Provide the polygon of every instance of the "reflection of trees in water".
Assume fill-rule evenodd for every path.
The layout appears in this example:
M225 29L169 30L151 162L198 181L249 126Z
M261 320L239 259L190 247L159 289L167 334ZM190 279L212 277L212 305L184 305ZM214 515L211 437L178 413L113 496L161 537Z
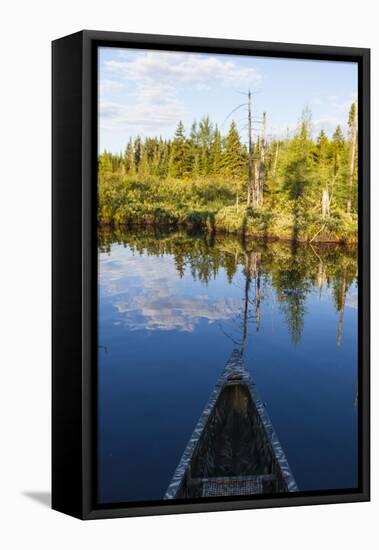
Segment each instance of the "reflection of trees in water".
M245 259L245 266L243 271L245 279L244 306L242 341L241 344L241 352L244 353L246 347L248 323L251 319L255 321L256 330L259 331L260 326L261 310L261 252L250 250L246 250L244 255ZM252 298L250 292L252 285Z
M340 347L342 338L343 321L346 303L346 299L348 291L351 285L357 278L357 272L352 270L348 262L344 259L342 259L334 276L332 283L332 291L337 310L339 314L337 336L338 347Z
M154 229L146 228L132 231L100 229L98 240L100 252L110 252L112 243L122 244L129 247L132 252L160 256L168 253L173 256L179 278L190 272L194 279L206 284L218 275L221 267L224 271L229 284L241 284L236 281L237 273L242 274L244 280L241 289L243 297L243 305L235 320L239 323L239 331L242 347L246 342L248 323L255 323L256 330L259 330L262 304L265 298L264 288L265 282L275 291L280 308L286 319L293 342L297 343L301 338L306 310L306 300L309 293L318 288L321 300L324 288L330 288L339 317L337 332L337 344L341 343L343 319L348 291L357 276L357 255L355 247L350 247L332 244L294 244L284 242L250 241L227 235L212 235L205 233L165 232Z
M307 296L314 287L314 283L309 272L309 267L304 260L304 254L300 253L298 247L291 246L291 252L286 258L282 260L280 269L274 269L272 276L272 284L276 291L281 310L286 318L292 339L295 344L299 342L301 337L306 309L305 305Z
M248 330L248 324L255 323L257 332L259 330L260 322L261 286L261 252L245 249L242 255L243 267L242 272L243 280L243 284L235 283L241 290L242 298L242 303L241 307L231 312L232 315L227 332L220 322L219 326L222 331L240 350L242 354L245 352L247 342ZM238 265L239 253L234 253L235 267Z

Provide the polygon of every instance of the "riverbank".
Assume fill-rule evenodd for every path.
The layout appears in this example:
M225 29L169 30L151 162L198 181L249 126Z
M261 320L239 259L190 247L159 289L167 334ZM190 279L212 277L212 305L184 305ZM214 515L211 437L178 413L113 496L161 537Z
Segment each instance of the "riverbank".
M342 219L339 213L333 214L326 220L322 221L308 217L307 223L303 220L299 221L289 214L276 212L275 210L261 209L255 212L249 211L243 206L238 209L234 206L221 209L217 212L205 210L189 211L173 211L163 207L139 209L131 212L126 208L123 215L99 221L100 227L141 227L165 229L185 229L215 233L236 235L240 237L264 239L270 241L286 241L353 244L357 243L357 225L354 220Z
M113 226L187 228L210 232L235 234L241 236L271 240L279 240L309 242L327 242L356 243L358 235L356 213L348 214L336 204L332 204L327 217L321 217L321 205L306 196L290 200L278 194L266 200L263 206L255 209L246 207L246 201L239 183L227 180L217 181L207 178L191 181L173 179L169 181L156 178L148 178L144 181L131 180L127 179L99 183L98 208L98 221L100 226Z

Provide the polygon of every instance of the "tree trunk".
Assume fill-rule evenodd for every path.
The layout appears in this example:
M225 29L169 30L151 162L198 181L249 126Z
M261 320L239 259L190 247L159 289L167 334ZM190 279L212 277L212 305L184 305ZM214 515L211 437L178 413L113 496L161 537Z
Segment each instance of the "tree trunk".
M259 169L258 190L258 201L257 199L258 206L263 206L263 192L265 176L265 167L264 162L262 159L259 163Z
M246 346L247 332L248 315L249 293L251 281L251 253L245 253L245 278L246 276L245 285L244 305L243 320L243 333L241 345L241 353L244 354Z
M355 167L356 146L357 138L357 108L355 108L354 114L354 118L352 122L351 131L351 151L349 173L348 198L347 203L347 213L350 214L352 205L352 198L353 182Z
M248 175L247 198L247 207L255 206L255 199L253 176L253 163L252 130L252 119L251 92L249 89L248 96Z
M325 219L329 217L330 213L330 199L328 187L328 186L327 182L326 185L323 191L322 196L322 218Z
M256 207L259 205L259 198L260 178L260 162L259 160L254 162L254 202L253 206Z
M320 292L320 298L321 298L324 285L326 281L326 272L324 264L321 258L319 260L318 272L317 277L317 281Z
M263 204L263 192L265 176L265 163L266 141L266 114L264 111L263 116L263 122L262 137L260 145L260 156L258 174L257 197L257 205L261 207Z
M276 147L275 155L274 159L273 172L274 177L276 172L278 159L279 147L279 142L277 142Z

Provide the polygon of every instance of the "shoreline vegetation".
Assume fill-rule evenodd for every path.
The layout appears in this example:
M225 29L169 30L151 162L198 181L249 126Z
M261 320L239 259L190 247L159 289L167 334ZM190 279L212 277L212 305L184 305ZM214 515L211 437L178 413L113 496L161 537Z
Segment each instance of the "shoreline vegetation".
M358 235L358 168L357 105L353 102L347 117L348 129L346 135L337 127L330 139L322 129L314 140L310 110L304 110L297 130L283 139L271 139L266 134L266 113L262 116L259 132L249 128L247 145L242 142L236 123L232 121L225 136L207 115L198 123L194 122L188 135L180 121L173 139L137 137L128 141L124 152L116 154L105 151L98 157L98 222L100 226L144 226L193 229L209 232L229 233L252 238L311 242L333 242L356 243Z

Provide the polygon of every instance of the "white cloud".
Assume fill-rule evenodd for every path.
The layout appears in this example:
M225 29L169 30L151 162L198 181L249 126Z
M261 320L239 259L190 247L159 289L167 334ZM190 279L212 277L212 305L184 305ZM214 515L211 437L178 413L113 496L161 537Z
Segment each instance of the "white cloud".
M262 78L254 67L244 67L227 58L218 56L172 52L157 52L149 51L132 58L127 55L125 59L105 61L105 67L138 83L148 82L152 83L163 82L167 84L172 84L196 82L203 84L217 80L224 83L232 83L249 82L251 86Z
M123 83L119 82L119 81L103 78L100 81L99 91L100 97L107 95L107 94L116 90L119 90L123 88Z
M112 252L112 257L102 255L100 265L100 286L121 317L115 322L125 326L130 330L176 330L191 332L200 320L204 319L211 323L234 317L240 304L230 299L221 297L213 298L206 292L196 295L187 296L178 283L178 275L172 259L145 255L143 263L138 255L134 256L122 249L115 247Z
M173 125L180 119L184 118L186 113L183 107L176 101L152 100L144 102L140 101L133 105L125 105L121 103L114 103L105 101L100 103L99 111L100 117L100 127L104 129L125 130L129 127L137 127L142 135L147 130L158 130L163 127Z
M216 81L223 85L237 85L243 82L253 85L262 78L254 68L244 67L225 57L185 53L147 51L136 55L122 52L116 57L105 62L101 71L100 90L100 125L103 129L126 131L132 127L137 127L140 134L153 130L157 131L173 126L180 120L190 116L178 95L178 89L190 86L194 93L200 93L210 89L210 84ZM112 93L119 92L123 86L126 93Z

